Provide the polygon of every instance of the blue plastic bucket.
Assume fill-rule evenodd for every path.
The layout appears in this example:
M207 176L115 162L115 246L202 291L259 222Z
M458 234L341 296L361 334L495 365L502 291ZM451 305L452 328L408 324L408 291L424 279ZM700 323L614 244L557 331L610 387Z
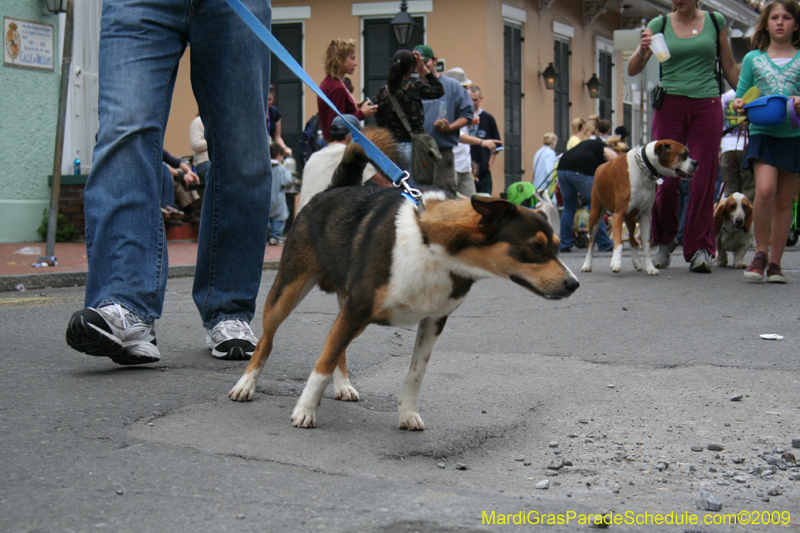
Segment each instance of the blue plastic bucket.
M764 127L768 127L780 124L787 118L787 106L788 98L781 95L768 95L756 99L743 107L747 112L748 118L753 125Z

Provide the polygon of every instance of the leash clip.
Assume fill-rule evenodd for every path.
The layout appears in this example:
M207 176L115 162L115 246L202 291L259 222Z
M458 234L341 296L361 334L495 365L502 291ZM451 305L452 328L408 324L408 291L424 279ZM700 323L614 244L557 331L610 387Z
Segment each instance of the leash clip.
M418 202L422 194L419 190L412 187L408 184L408 180L410 179L410 175L407 171L403 171L403 177L398 180L397 182L393 182L394 186L398 188L403 187L404 193L409 195L415 202Z

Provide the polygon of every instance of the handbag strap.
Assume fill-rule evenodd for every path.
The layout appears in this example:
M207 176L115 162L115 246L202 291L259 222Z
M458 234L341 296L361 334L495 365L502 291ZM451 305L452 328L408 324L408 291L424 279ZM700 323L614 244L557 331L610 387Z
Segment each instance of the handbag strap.
M384 86L387 95L395 111L398 116L404 127L407 131L409 135L412 135L413 133L409 123L406 115L395 96L389 90L388 86Z

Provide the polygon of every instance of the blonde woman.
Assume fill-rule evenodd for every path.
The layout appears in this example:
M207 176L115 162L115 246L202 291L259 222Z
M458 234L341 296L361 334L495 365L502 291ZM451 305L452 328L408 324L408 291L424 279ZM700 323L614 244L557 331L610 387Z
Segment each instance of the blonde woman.
M549 132L544 135L543 140L543 145L536 153L533 159L533 175L532 182L537 191L546 184L549 179L551 174L555 170L556 160L556 156L555 147L558 141L558 137L555 133Z
M571 125L572 131L572 135L569 139L567 143L566 150L570 150L572 148L580 142L586 138L583 135L583 130L587 122L582 118L577 118L572 120Z
M367 100L359 104L353 95L347 88L345 84L345 75L353 75L357 66L355 41L351 39L334 39L329 44L324 56L324 68L327 75L319 87L342 114L352 114L360 121L373 115L378 107ZM336 114L322 99L318 97L318 105L320 125L324 138L328 139L330 135L330 126Z

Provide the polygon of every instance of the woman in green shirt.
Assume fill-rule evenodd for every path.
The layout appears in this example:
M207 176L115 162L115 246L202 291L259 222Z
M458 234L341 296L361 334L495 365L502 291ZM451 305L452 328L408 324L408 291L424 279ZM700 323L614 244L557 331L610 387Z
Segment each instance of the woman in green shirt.
M628 73L632 76L639 74L652 55L650 44L654 33L663 32L671 57L663 63L661 85L666 91L662 105L654 114L652 131L654 140L671 139L687 145L693 158L698 159L698 167L690 184L691 189L684 226L683 255L693 272L710 273L715 247L715 230L713 216L715 189L723 124L723 115L720 100L720 83L715 72L718 39L721 65L725 78L732 87L736 86L740 70L733 58L723 16L700 10L695 2L688 0L673 0L673 12L664 18L656 16L643 32L640 44L628 63ZM656 200L652 213L652 239L655 250L653 258L656 268L666 268L670 264L669 246L678 234L679 178L664 178L664 183L658 187Z

